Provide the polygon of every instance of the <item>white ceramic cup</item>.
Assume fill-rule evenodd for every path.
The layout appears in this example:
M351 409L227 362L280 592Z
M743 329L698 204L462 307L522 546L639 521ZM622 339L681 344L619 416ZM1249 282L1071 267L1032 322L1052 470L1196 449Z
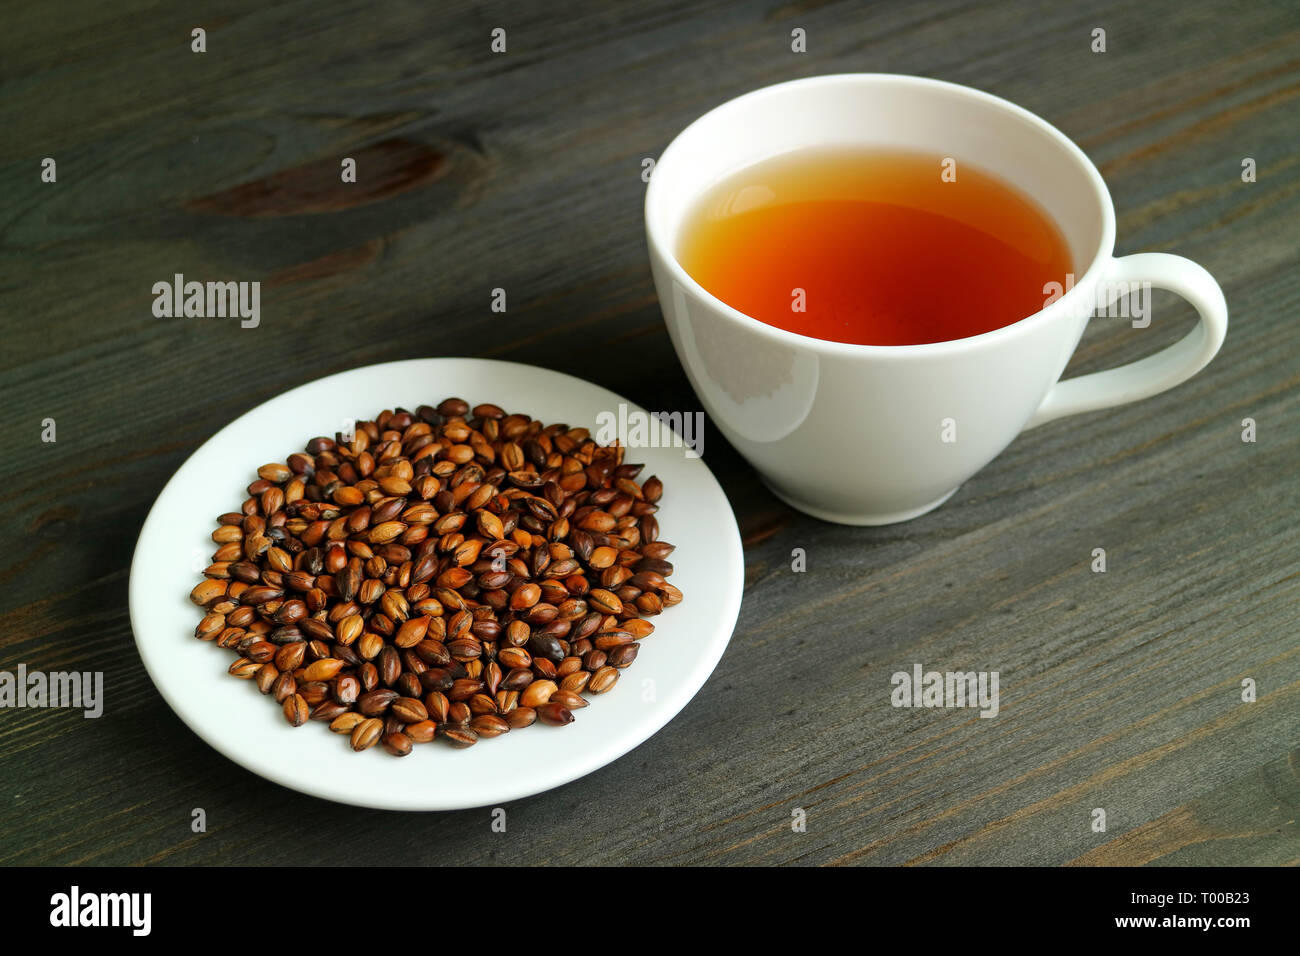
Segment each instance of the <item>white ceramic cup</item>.
M1038 116L993 95L933 79L887 74L843 74L791 81L750 92L708 112L675 137L654 166L645 200L646 231L654 280L673 346L712 422L756 469L774 493L800 511L837 523L875 525L909 520L936 508L1025 429L1060 417L1132 402L1176 386L1206 365L1219 349L1227 330L1227 306L1218 284L1201 266L1177 256L1154 252L1114 258L1115 219L1112 201L1098 170L1075 144ZM701 194L727 176L760 160L802 149L840 145L904 148L956 159L999 176L1036 200L1063 232L1074 264L1075 286L1032 316L980 335L938 343L900 346L856 345L820 340L767 325L722 303L691 278L677 259L681 228ZM1132 282L1170 290L1190 301L1200 315L1198 326L1178 342L1144 359L1110 370L1058 381L1098 302L1109 304Z

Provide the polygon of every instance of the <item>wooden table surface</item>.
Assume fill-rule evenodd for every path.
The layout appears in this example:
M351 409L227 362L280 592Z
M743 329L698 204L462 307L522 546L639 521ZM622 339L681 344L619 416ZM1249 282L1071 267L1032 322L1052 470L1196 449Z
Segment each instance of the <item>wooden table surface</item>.
M1294 3L894 3L389 4L221 2L192 7L130 0L112 4L20 4L8 12L3 44L3 474L0 669L103 671L105 716L55 709L0 710L0 862L78 864L486 863L817 864L1293 864L1300 860L1300 640L1300 441L1296 314L1300 304L1300 8ZM652 409L699 409L665 332L650 278L642 230L642 165L699 113L746 90L793 77L847 71L910 72L972 85L1026 106L1071 136L1102 169L1118 208L1118 254L1161 249L1197 259L1223 284L1232 327L1219 358L1185 385L1146 401L1027 432L932 515L876 529L826 525L782 506L715 431L705 459L729 495L745 539L747 586L734 638L714 675L678 718L631 754L567 786L508 806L508 833L492 833L489 809L418 815L358 810L292 793L246 772L201 742L168 708L141 667L126 612L128 566L140 526L165 481L193 450L228 421L287 388L350 367L413 356L472 355L532 363L585 377ZM998 670L1002 711L989 721L968 710L891 708L890 675L918 663L937 670ZM261 324L154 317L151 286L174 275L262 282ZM1175 296L1158 293L1150 329L1094 321L1067 374L1128 362L1184 335L1195 317ZM343 156L364 171L355 186L338 183ZM495 287L508 290L508 312L489 311ZM191 28L206 29L206 53L191 52ZM42 158L56 159L57 182L41 182ZM506 53L489 50L493 28L506 29ZM1091 571L1093 548L1106 549L1107 572ZM206 810L207 832L191 832L195 807ZM806 30L806 53L791 52L794 29ZM1093 29L1106 30L1106 52L1091 51ZM1241 181L1246 157L1257 162L1257 182ZM807 571L792 571L793 549L806 550ZM56 420L56 442L41 441L44 419Z

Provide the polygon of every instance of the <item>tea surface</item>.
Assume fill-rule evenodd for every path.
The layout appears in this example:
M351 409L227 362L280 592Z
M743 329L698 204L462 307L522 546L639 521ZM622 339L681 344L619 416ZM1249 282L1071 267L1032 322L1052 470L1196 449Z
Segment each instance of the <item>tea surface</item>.
M954 181L944 181L942 156L871 149L799 151L758 163L726 178L702 196L685 221L677 259L702 288L735 309L765 323L815 338L855 344L910 345L964 338L1009 325L1042 309L1048 296L1043 287L1073 271L1066 243L1057 226L1035 203L1011 185L957 160Z

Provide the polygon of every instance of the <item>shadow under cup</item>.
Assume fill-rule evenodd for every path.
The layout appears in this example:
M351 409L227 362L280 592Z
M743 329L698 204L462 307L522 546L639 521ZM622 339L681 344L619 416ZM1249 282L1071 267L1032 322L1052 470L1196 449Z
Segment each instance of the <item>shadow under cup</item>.
M1114 210L1101 176L1080 149L1044 121L998 97L940 81L895 75L851 74L792 81L741 96L700 117L673 140L654 168L646 198L646 228L654 281L674 348L712 421L785 502L819 518L849 524L884 524L913 518L935 508L1014 439L1060 377L1094 308L1096 287L1114 243ZM1033 316L981 335L923 345L875 346L822 341L774 327L744 315L704 291L677 261L682 228L700 196L727 176L760 161L799 150L839 146L910 150L955 158L958 170L966 162L1015 185L1055 221L1070 251L1075 287ZM955 427L956 441L942 439L948 421Z

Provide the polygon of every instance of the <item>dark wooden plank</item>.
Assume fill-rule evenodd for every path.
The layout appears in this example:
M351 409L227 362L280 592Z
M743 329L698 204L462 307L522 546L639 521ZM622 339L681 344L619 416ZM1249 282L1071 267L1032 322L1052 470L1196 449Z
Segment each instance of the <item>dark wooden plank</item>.
M0 863L329 863L1296 864L1295 744L1300 693L1300 397L1295 316L1300 309L1299 10L1293 5L1140 4L808 3L471 4L211 3L203 15L138 0L68 12L44 3L16 7L0 40L5 102L0 393L6 411L0 605L0 668L104 670L108 700L100 721L58 710L0 710ZM975 85L1027 106L1075 138L1106 174L1119 213L1119 251L1168 250L1200 260L1224 284L1233 322L1221 356L1187 385L1142 403L1054 424L1024 435L939 511L903 526L861 530L822 524L778 504L721 436L709 437L708 461L728 492L746 540L747 592L733 644L706 688L669 727L627 757L569 786L510 806L507 835L492 833L487 810L417 816L359 811L291 793L244 772L205 746L172 715L139 667L125 610L127 570L139 525L164 482L193 448L233 417L286 388L342 368L414 355L473 354L539 364L592 379L653 408L698 408L664 332L644 255L641 164L702 110L751 88L798 76L857 69L917 73ZM262 326L153 318L151 284L176 273L263 281ZM889 707L890 674L912 667L997 670L1003 679L1000 717ZM1186 305L1161 295L1149 330L1098 319L1087 332L1068 374L1110 367L1174 341L1193 321ZM343 155L375 174L350 191L335 181ZM208 29L208 53L189 53L189 29ZM508 29L509 53L488 52L492 27ZM38 180L43 156L58 159L58 184ZM495 286L510 296L505 317L487 311ZM1108 53L1089 52L1090 30L1107 29ZM1107 574L1088 570L1092 548L1107 548ZM38 440L44 417L58 419L58 443ZM190 832L191 808L208 811L208 833ZM1258 443L1240 442L1242 418L1258 421ZM792 28L807 30L808 53L790 52ZM1245 156L1258 160L1258 182L1239 181ZM1240 701L1242 679L1258 682L1258 702ZM791 571L791 549L807 550L808 571ZM807 811L807 833L791 832L793 809ZM1107 832L1090 828L1095 807L1107 810Z

